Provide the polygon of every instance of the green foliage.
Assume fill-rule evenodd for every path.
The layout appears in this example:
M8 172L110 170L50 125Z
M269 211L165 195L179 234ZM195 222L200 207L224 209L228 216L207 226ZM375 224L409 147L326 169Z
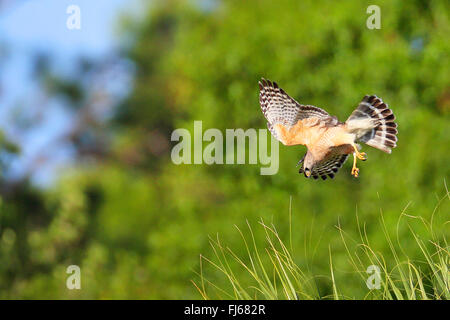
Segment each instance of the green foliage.
M424 224L415 225L413 238L408 223L397 223L405 214L429 221L433 217L434 233L447 240L449 203L445 201L433 212L438 200L448 193L443 185L450 175L450 162L448 156L450 95L448 2L442 1L248 1L229 1L206 4L189 1L161 1L152 5L142 21L126 21L124 34L131 34L134 40L125 53L136 69L133 89L105 130L111 133L112 142L107 156L98 161L80 161L49 190L37 190L26 185L4 195L0 209L0 284L0 298L159 298L164 299L203 298L191 282L200 271L199 255L211 257L215 254L209 239L225 238L235 257L245 257L253 243L243 244L234 227L263 220L266 226L277 226L276 234L254 231L254 244L260 244L274 236L288 242L289 264L300 278L316 276L313 288L301 298L345 297L356 298L371 297L362 278L347 276L356 271L337 226L355 240L364 225L364 243L376 249L376 257L383 256L390 270L408 259L412 262L429 258L424 252L433 252L432 235ZM193 120L203 120L203 128L267 128L258 103L258 80L262 77L275 81L301 103L318 105L344 121L365 94L376 94L392 107L399 125L398 146L390 156L364 145L369 160L360 164L360 178L350 177L350 163L345 164L334 180L311 181L298 174L295 165L304 152L303 147L280 147L280 169L275 176L260 176L259 165L174 165L170 159L170 134L174 128L192 128ZM366 29L366 7L371 4L379 4L382 16L381 30ZM81 266L82 290L66 289L66 267L72 264ZM201 271L212 285L225 289L230 283L221 271L210 269ZM254 279L246 268L233 269L233 276L246 292ZM293 297L296 290L274 294L268 282L262 289L266 298ZM388 238L394 236L402 246L402 257L397 261ZM292 287L279 268L275 273L285 286ZM428 270L419 270L428 276L437 256L433 254ZM356 270L365 271L369 262L366 258ZM413 298L406 288L401 291L402 297ZM383 229L379 225L380 207L383 211ZM439 269L444 278L447 271L441 261ZM393 287L389 283L389 293L397 299ZM448 255L448 244L438 244ZM263 266L271 256L261 255ZM435 287L428 279L424 289ZM291 219L287 214L292 196ZM330 282L330 256L333 278ZM241 293L238 298L254 297Z
M338 226L342 240L348 255L348 262L355 269L346 276L346 282L340 283L336 281L332 255L330 247L330 276L320 276L307 274L294 262L292 244L284 242L274 226L267 226L262 220L260 224L264 229L266 246L264 256L261 255L251 226L248 224L249 241L243 232L237 227L247 251L247 257L239 257L228 247L223 245L217 236L217 240L211 239L211 243L214 253L214 261L202 256L198 282L193 282L204 299L218 298L227 299L286 299L290 300L305 299L341 299L356 298L349 295L346 283L357 275L368 288L366 296L357 296L358 299L407 300L450 299L450 276L448 268L450 261L450 254L446 237L438 237L434 232L433 221L426 221L420 217L410 216L402 217L410 220L419 219L426 228L431 239L429 246L415 233L408 221L411 236L422 253L421 260L410 261L399 240L395 245L388 232L381 214L380 225L384 232L395 266L389 265L382 253L378 252L369 242L364 228L359 226L360 242L350 239L354 243L348 244L348 235ZM216 268L229 282L229 289L219 287L204 277L205 264ZM247 272L251 280L249 284L242 283L238 267ZM333 293L322 293L318 284L325 279ZM449 192L440 201L449 201Z

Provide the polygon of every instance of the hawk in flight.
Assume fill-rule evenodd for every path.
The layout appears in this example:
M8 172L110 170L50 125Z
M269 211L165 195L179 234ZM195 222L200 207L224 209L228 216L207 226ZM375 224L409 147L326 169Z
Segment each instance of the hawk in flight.
M394 114L382 100L375 96L365 96L356 109L345 122L340 122L336 117L332 116L322 109L311 105L304 105L300 104L292 98L274 82L263 79L259 82L260 92L259 96L261 109L268 122L267 126L274 137L285 145L303 145L307 146L307 152L298 163L301 167L298 173L302 173L308 178L312 176L316 180L319 176L324 180L328 177L332 178L346 160L349 154L353 154L353 165L351 174L358 178L359 170L356 166L357 159L366 160L366 153L359 152L360 146L356 142L363 142L368 145L388 153L396 146L398 132Z

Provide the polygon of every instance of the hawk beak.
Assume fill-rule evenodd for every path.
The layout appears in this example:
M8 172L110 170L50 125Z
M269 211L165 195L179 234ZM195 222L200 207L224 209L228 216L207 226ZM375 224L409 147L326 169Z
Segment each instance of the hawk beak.
M305 171L304 173L307 178L309 178L311 176L311 172L308 170L309 171Z

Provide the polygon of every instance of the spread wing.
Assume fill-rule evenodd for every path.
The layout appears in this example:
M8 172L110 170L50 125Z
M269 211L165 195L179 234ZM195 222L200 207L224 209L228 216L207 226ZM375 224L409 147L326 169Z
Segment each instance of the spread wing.
M348 156L347 154L340 154L338 155L334 155L323 160L315 165L312 170L311 175L314 179L318 179L319 175L323 180L327 180L327 176L334 179L334 176L342 166L346 160ZM299 173L303 173L303 170L301 166ZM304 157L299 163L300 165L303 161Z
M338 120L334 117L331 117L325 110L311 105L301 105L287 94L283 89L278 86L276 82L272 82L268 80L262 79L259 83L260 92L259 96L261 109L268 122L267 124L268 128L274 137L286 145L295 144L287 141L285 134L289 134L291 129L298 124L302 124L303 120L307 119L312 120L313 117L318 120L337 124ZM279 129L283 129L284 134L280 133Z

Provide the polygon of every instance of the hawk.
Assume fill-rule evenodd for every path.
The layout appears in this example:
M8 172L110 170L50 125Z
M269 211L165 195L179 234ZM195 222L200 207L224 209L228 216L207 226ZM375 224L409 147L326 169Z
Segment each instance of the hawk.
M286 146L297 145L304 145L308 148L306 153L296 165L302 165L298 173L303 173L305 177L317 179L321 177L324 181L328 177L332 178L346 160L349 154L353 154L353 166L350 174L358 178L359 170L356 166L357 159L367 160L365 152L359 152L360 146L357 142L361 142L390 154L392 148L396 147L397 137L397 125L394 121L395 117L391 109L381 99L374 95L364 97L357 107L345 122L340 122L336 117L329 114L323 109L310 105L304 105L300 104L292 98L274 82L263 79L259 83L260 92L259 96L261 109L267 121L268 128L274 137Z

